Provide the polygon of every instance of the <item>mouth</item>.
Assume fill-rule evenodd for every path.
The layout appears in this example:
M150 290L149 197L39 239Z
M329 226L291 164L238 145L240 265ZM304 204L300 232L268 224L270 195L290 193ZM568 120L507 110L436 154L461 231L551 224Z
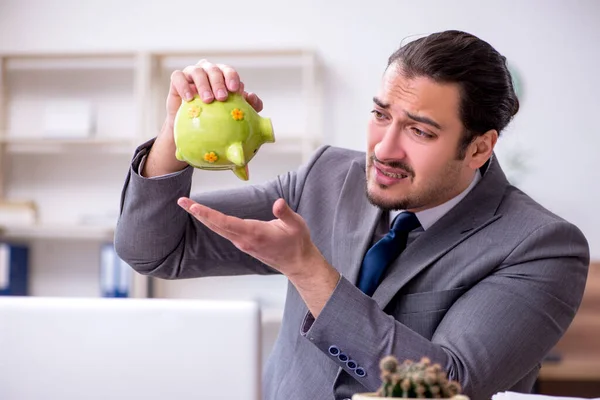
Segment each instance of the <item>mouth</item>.
M377 171L383 175L394 179L403 179L408 177L409 175L405 172L391 172L381 169L383 168L376 167Z
M373 162L374 167L383 174L387 176L399 179L409 177L410 173L405 169L397 166L395 167L383 164L375 159Z
M394 169L386 168L382 166L376 164L374 165L375 173L375 180L379 185L389 186L405 181L410 177L409 173L403 170Z

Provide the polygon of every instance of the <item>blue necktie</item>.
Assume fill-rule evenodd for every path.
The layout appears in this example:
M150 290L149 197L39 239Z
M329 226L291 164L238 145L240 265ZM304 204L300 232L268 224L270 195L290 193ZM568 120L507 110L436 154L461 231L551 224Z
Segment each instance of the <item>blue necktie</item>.
M358 282L359 289L371 297L377 287L386 268L399 256L406 246L409 232L421 226L415 214L408 212L402 212L396 217L388 234L381 239L368 250L363 260Z

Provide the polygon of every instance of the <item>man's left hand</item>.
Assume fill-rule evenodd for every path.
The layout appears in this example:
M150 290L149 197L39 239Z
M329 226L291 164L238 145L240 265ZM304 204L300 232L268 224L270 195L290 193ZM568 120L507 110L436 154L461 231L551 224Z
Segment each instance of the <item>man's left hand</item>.
M309 228L303 218L292 210L283 199L278 199L273 206L273 213L276 218L270 221L243 219L227 215L198 203L186 197L178 199L178 204L199 221L216 233L232 242L237 248L284 274L297 287L312 313L316 317L333 291L339 279L339 273L327 262L311 239Z

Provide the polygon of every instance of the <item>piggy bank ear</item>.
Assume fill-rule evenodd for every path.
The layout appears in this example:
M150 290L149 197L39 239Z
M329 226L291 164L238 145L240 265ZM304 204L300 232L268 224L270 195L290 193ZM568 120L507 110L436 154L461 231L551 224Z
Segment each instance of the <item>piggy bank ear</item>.
M237 142L232 144L227 148L226 155L227 159L234 164L241 167L245 166L245 162L244 151L241 142Z
M236 176L242 180L246 181L249 180L249 176L248 165L246 164L245 166L241 167L237 167L233 168L233 171Z

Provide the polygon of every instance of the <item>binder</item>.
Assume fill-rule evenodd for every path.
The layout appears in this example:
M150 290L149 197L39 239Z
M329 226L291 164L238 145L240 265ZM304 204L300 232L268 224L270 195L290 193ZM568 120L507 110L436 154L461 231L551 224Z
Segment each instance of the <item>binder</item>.
M106 243L101 246L100 261L100 288L102 297L112 297L125 298L130 296L133 277L133 270L129 265L119 258L114 248L114 243Z
M28 281L29 259L29 250L27 246L8 243L6 242L0 242L0 296L24 296L28 295Z

